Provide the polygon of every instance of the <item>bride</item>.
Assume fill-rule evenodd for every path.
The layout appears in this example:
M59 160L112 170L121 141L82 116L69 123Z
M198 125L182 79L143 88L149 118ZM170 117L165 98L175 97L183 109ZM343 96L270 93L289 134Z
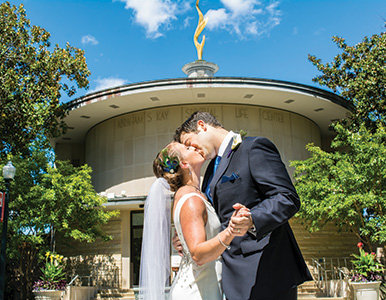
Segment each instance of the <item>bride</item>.
M182 299L190 300L201 299L219 300L223 299L221 283L221 255L223 251L229 248L234 237L245 235L245 230L239 226L237 221L247 217L249 210L245 207L238 205L227 227L221 231L221 224L212 205L207 201L206 197L200 190L200 171L205 160L194 147L188 147L177 142L172 142L158 154L153 164L153 169L157 179L152 186L146 201L140 276L140 299L151 300L169 299L173 300ZM170 210L171 196L170 191L174 192L173 213L175 227L182 246L183 255L178 273L173 282L168 296L164 288L169 286L170 266Z

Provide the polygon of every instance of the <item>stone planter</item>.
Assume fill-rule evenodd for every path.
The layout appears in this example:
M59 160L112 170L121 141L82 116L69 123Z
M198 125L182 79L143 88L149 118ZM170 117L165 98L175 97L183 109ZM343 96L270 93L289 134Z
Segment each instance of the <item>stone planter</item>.
M374 282L350 282L351 287L352 285L354 296L354 300L378 300L379 298L379 290L381 282L382 281L376 281Z
M45 291L33 291L33 293L35 297L36 300L61 300L62 298L63 291L59 290L47 290Z

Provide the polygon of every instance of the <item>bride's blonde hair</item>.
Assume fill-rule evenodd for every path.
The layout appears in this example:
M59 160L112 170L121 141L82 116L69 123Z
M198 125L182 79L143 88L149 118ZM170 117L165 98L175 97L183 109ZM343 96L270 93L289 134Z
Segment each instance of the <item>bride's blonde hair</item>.
M165 178L170 186L171 191L176 192L183 184L183 170L180 165L180 160L181 162L182 157L181 153L172 145L177 143L176 142L169 143L164 149L159 152L153 162L153 172L157 178L161 177Z

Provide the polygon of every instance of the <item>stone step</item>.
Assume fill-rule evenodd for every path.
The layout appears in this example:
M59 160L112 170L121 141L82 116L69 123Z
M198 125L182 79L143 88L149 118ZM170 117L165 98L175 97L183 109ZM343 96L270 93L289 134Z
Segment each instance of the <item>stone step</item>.
M342 297L310 297L302 298L298 297L298 299L305 300L347 300L346 298Z
M91 300L135 300L135 295L133 290L113 289L101 289L97 294L95 298Z
M103 296L103 297L99 295L97 295L97 297L90 300L136 300L135 295L130 296L126 297L128 296Z
M319 294L322 292L320 288L319 289L315 282L311 281L313 282L308 282L301 284L303 285L298 286L298 294L303 294L316 293L314 294L319 293Z
M342 297L303 297L305 298L301 297L298 297L298 299L305 300L347 300L346 298Z
M298 299L301 300L348 300L343 297L327 297L322 295L320 290L314 282L306 282L298 287ZM103 289L98 292L96 296L93 300L136 300L135 295L133 290L109 289Z
M309 281L311 282L306 282L299 286L298 289L298 299L301 300L347 300L342 297L327 297L325 293L319 288L317 286L315 282L313 281Z
M109 297L95 298L91 300L135 300L135 296L131 297Z

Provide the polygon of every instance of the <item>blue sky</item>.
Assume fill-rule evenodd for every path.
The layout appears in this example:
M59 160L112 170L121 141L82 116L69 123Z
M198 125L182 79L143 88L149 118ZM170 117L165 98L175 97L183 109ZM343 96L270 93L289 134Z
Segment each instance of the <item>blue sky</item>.
M216 63L220 68L216 76L252 77L281 80L317 86L312 80L319 72L308 60L308 54L316 55L325 62L331 61L340 51L330 38L335 35L346 38L348 45L358 44L365 37L385 31L386 11L386 0L317 0L280 0L276 1L252 0L200 0L200 9L208 19L208 23L203 32L206 38L202 59ZM65 48L66 42L85 51L86 61L91 72L89 91L79 90L75 97L94 91L119 85L159 79L186 77L181 69L183 65L197 59L197 53L193 41L193 36L199 18L195 7L195 0L87 0L83 1L67 0L23 0L9 2L16 5L23 3L31 23L42 27L51 33L51 42Z

